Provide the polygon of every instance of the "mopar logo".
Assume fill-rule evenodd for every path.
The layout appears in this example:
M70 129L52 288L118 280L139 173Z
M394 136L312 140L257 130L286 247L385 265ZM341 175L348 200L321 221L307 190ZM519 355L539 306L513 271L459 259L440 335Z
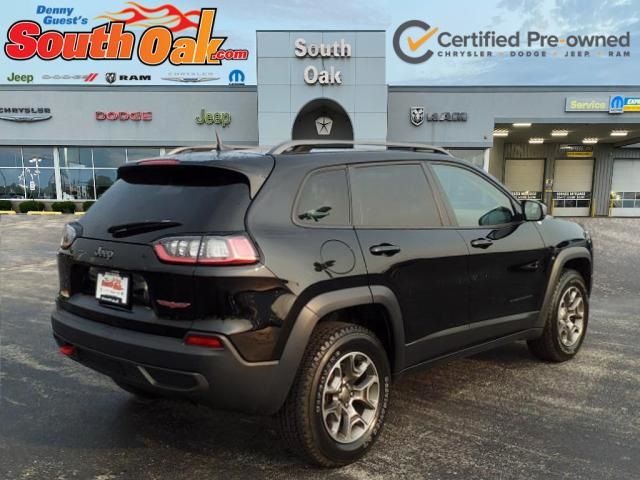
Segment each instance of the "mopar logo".
M100 246L99 246L94 253L94 256L108 260L110 260L114 255L114 251L106 249Z
M612 96L610 99L609 109L609 113L623 113L625 101L623 96L617 95L616 96Z
M229 83L232 84L244 84L245 80L245 75L242 70L237 69L233 69L229 74Z

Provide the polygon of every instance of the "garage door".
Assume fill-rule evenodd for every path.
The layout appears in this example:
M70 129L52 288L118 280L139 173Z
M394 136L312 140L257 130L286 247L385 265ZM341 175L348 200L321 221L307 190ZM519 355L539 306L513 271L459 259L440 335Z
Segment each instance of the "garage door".
M555 161L553 191L553 205L552 214L556 216L589 216L591 204L592 184L594 161L593 159L559 159Z
M614 163L612 183L612 201L611 216L640 216L640 160L615 160Z
M542 194L544 171L544 159L507 159L505 163L505 184L511 191L516 198L523 199L527 199L542 200Z

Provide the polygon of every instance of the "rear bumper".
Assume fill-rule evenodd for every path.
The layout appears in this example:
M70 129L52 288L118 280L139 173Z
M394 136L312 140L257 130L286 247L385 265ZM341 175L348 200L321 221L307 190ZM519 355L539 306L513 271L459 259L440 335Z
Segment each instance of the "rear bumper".
M54 337L59 344L70 344L76 347L76 352L71 358L86 366L120 381L163 396L185 398L217 408L241 411L246 413L273 414L279 409L287 395L296 370L293 365L283 365L281 361L257 362L246 362L237 352L230 341L221 335L225 349L215 350L185 345L181 339L167 337L123 329L83 318L64 310L56 309L52 315L52 325Z

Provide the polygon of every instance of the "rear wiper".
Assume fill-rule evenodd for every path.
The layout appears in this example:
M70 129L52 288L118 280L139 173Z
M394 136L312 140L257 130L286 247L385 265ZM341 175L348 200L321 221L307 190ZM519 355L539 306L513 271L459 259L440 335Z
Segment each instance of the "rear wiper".
M169 220L164 220L160 221L151 221L139 222L110 226L107 231L112 234L113 237L117 238L164 229L183 225L181 223Z

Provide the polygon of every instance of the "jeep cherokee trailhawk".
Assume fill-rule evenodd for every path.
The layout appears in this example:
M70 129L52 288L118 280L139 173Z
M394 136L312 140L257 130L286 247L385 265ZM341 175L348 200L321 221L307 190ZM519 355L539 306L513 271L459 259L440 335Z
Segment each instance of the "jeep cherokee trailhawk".
M534 356L553 362L567 361L579 351L587 329L592 272L592 244L589 235L577 224L550 218L541 202L516 200L507 189L481 170L437 147L399 143L368 147L347 143L299 141L280 145L267 152L200 148L179 149L168 156L120 166L118 179L83 218L66 226L58 256L60 288L52 321L54 335L63 354L112 378L123 389L140 397L178 397L219 408L277 416L286 445L312 462L324 466L342 466L362 456L381 432L394 376L444 360L472 354L516 340L526 340Z

